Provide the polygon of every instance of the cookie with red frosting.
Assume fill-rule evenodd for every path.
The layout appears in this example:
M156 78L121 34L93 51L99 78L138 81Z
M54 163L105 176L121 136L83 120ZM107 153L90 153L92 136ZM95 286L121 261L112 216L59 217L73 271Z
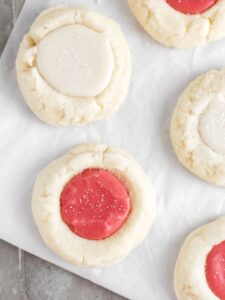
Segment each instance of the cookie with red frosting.
M197 229L188 236L183 245L180 252L176 263L174 275L174 282L177 298L181 300L192 300L196 299L201 300L225 300L225 217L221 217L216 220Z
M53 162L44 169L37 178L34 188L32 202L32 209L34 218L43 239L51 249L65 260L72 263L85 266L102 267L110 266L127 256L146 236L154 218L155 210L155 197L151 184L138 164L131 156L121 150L103 145L82 145L72 150L64 156Z
M143 27L153 38L167 47L186 48L195 47L204 43L219 39L225 36L224 26L225 22L225 0L128 0L132 12Z

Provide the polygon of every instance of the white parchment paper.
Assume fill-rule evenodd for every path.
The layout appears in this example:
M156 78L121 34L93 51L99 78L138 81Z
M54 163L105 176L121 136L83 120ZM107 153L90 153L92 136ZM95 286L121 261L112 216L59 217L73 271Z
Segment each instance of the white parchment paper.
M169 137L169 124L172 111L179 95L187 84L199 74L213 68L222 68L225 63L225 39L193 50L180 50L168 49L156 43L147 36L132 16L125 0L103 0L99 5L93 0L49 1L27 0L0 61L0 232L0 238L55 264L80 275L131 299L138 300L165 300L175 299L173 288L173 270L177 254L186 235L196 227L225 213L225 191L205 183L192 175L179 164L173 152ZM52 160L62 155L73 146L87 142L101 142L120 147L129 152L138 160L153 183L157 193L157 218L147 238L124 262L106 270L97 269L93 270L80 268L67 264L53 254L43 243L32 219L30 204L33 183L40 170ZM102 122L75 128L55 128L47 126L36 118L26 106L18 89L15 73L14 63L19 42L35 17L42 10L48 6L62 4L85 6L103 13L119 22L127 39L132 53L133 69L129 94L126 101L118 112L108 119Z

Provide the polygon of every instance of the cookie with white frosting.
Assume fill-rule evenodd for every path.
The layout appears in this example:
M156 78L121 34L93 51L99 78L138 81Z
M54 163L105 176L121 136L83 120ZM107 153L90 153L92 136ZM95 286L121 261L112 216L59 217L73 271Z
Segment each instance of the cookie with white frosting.
M33 216L43 239L52 250L66 261L75 264L92 267L105 267L115 264L127 256L146 236L152 224L155 214L155 196L151 184L141 168L129 154L119 149L97 144L89 144L76 147L64 156L51 163L41 172L36 181L33 192L32 205Z
M225 0L128 0L132 12L142 26L151 36L153 38L164 45L168 47L185 48L194 47L202 44L208 42L222 38L225 36L224 26L225 22Z
M113 21L95 12L80 8L57 7L46 10L39 15L31 26L30 30L24 37L20 46L16 62L17 76L20 89L31 110L43 121L52 125L74 125L103 119L117 110L126 97L128 88L131 70L131 60L128 46L119 26Z
M225 186L225 69L219 71L213 70L199 77L192 82L182 94L173 113L170 133L173 146L176 154L181 163L192 172L204 180L213 184L221 186Z
M174 274L174 284L177 297L180 300L220 300L225 299L225 217L221 217L216 220L193 231L186 239L180 251L176 264Z

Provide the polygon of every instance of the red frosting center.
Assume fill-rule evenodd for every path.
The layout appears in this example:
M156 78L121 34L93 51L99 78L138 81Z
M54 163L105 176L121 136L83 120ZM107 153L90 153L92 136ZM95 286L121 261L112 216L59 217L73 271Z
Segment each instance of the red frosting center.
M213 247L209 254L208 254L206 262L206 276L208 285L212 291L219 299L224 300L225 300L225 241L223 241L223 242Z
M118 230L126 220L130 211L130 199L127 191L122 182L111 173L102 169L88 169L75 176L67 183L62 192L60 200L61 208L61 215L63 220L73 232L82 237L91 240L101 240L110 236Z
M206 11L215 4L219 0L166 0L168 4L178 11L185 14L200 14Z

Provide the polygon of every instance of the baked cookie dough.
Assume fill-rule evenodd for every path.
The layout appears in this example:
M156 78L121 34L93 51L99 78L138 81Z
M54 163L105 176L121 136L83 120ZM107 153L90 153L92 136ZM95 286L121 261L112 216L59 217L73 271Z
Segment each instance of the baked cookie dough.
M146 31L156 40L167 47L184 48L196 47L204 43L219 39L224 37L225 33L224 29L225 25L225 0L128 0L131 11Z
M29 32L25 35L20 46L16 62L17 77L20 89L30 109L43 121L52 125L74 125L103 119L117 110L126 97L128 88L131 70L131 61L129 48L119 26L113 21L97 13L81 8L55 7L43 11L37 18L32 25Z
M190 234L185 241L181 249L176 263L174 275L174 284L177 297L180 300L221 300L225 299L225 217L220 217L220 218L210 223L199 228Z
M174 111L172 116L170 133L173 146L176 154L181 163L192 172L204 180L213 184L225 187L225 70L213 70L203 75L193 81L182 94Z
M107 267L118 262L127 256L146 236L154 219L155 211L155 196L152 186L141 168L131 156L119 149L97 144L89 144L76 147L64 156L51 163L41 172L36 181L33 192L32 205L33 216L41 235L45 242L52 250L66 261L75 264L92 267Z

